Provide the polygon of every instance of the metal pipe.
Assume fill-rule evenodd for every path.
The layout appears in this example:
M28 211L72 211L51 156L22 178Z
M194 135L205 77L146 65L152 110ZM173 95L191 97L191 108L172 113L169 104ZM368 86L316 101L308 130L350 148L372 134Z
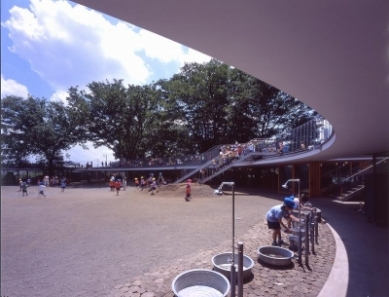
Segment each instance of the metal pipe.
M315 247L314 249L315 241L315 217L313 211L311 211L310 214L310 236L311 244L312 254L315 254Z
M243 244L242 242L238 242L238 297L243 297Z
M318 244L318 218L317 211L315 208L315 236L316 244Z
M302 255L302 238L301 225L302 221L301 223L301 218L299 218L300 222L299 220L299 225L297 229L298 229L298 263L300 264L302 263L301 259Z
M235 293L236 279L236 275L234 261L233 259L231 265L230 278L231 288L231 292L230 296L233 297L235 297Z
M290 182L298 182L298 190L299 208L298 207L299 215L299 225L298 244L298 259L299 257L298 263L301 264L302 264L302 234L301 230L302 224L301 210L300 183L300 179L288 179L282 186L282 187L287 189L288 188L287 184Z
M235 251L235 246L234 242L235 236L235 196L234 183L232 183L232 262L234 265Z
M306 216L305 225L305 265L308 266L309 266L308 256L309 252L309 246L308 229L309 228L308 221L308 215Z
M234 182L229 182L231 183L221 183L224 184L228 184L232 186L232 252L231 271L231 280L230 278L231 286L231 297L235 297L236 281L235 262L235 245L234 241L235 237L235 195Z

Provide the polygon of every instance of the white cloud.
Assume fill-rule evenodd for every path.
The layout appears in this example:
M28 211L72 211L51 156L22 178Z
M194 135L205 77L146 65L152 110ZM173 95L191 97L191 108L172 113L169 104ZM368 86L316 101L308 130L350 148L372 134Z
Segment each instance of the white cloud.
M119 21L115 24L110 23L103 15L80 5L72 6L68 1L38 0L31 0L29 9L15 6L10 10L10 18L1 24L10 31L9 35L14 45L8 49L30 63L32 70L38 73L40 77L56 90L64 90L77 85L82 88L88 83L95 81L102 81L115 79L123 79L125 84L142 84L147 83L153 72L147 59L152 59L162 63L178 62L179 66L172 70L171 76L177 72L184 62L203 62L211 59L193 50L189 50L177 43L143 29L139 30L132 25ZM146 57L145 61L142 57Z
M69 95L69 93L65 91L63 91L59 90L61 91L57 91L50 97L50 101L60 101L64 103L66 105L67 105L67 101L66 99Z
M11 79L5 79L2 73L1 76L1 98L3 98L8 95L12 95L17 96L24 98L27 98L28 94L28 90L27 87Z
M9 36L13 45L8 49L13 53L29 63L31 70L38 74L42 80L56 90L50 99L66 102L67 89L72 86L78 86L83 90L88 83L95 81L102 81L116 79L124 79L124 85L131 84L143 84L151 82L152 78L168 78L179 71L180 67L186 62L195 62L202 63L210 60L210 57L158 35L124 22L111 23L99 13L79 5L71 4L67 1L47 0L31 0L28 8L13 6L8 20L3 21L1 25L9 31ZM89 150L83 150L79 145L68 151L71 160L83 163L103 159L103 154L108 154L108 161L113 161L112 151L104 147L94 149L92 144L88 144ZM1 94L11 94L26 97L28 93L27 88L12 80L6 80L1 76ZM159 71L150 67L156 63L160 63Z

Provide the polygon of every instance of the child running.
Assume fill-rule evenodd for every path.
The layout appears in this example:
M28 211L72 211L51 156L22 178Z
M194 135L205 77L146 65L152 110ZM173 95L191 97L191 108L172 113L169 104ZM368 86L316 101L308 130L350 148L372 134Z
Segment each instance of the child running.
M154 195L154 190L156 190L158 194L156 179L154 178L152 178L152 181L150 186L149 193L150 191L152 192L151 195Z
M39 183L39 189L38 198L39 196L39 195L43 195L45 197L47 196L44 194L44 190L46 186L45 186L43 181Z
M23 182L22 185L22 192L23 196L28 196L27 189L28 186L26 182Z

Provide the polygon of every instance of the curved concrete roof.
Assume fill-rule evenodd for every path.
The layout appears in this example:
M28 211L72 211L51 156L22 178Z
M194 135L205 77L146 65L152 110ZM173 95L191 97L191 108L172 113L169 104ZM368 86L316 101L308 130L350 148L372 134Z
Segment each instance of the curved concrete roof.
M312 160L367 156L389 150L389 6L387 0L364 0L342 1L336 0L316 1L296 0L292 1L272 0L248 0L244 1L228 0L219 1L199 0L148 0L123 1L119 0L78 0L74 1L156 33L209 55L250 74L290 94L307 104L328 119L335 129L336 137L333 145L319 153L306 158Z

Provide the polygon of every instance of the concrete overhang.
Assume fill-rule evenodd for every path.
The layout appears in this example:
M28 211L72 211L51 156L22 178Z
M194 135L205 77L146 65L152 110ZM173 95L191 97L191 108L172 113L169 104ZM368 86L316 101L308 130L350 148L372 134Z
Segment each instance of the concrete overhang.
M339 158L362 157L389 151L389 6L387 0L364 0L342 1L335 0L317 1L294 0L288 1L249 0L245 1L228 0L220 1L198 0L148 0L125 1L119 0L75 0L78 3L151 31L216 58L286 92L302 101L328 119L335 129L336 138L332 145L319 153L304 157L304 160L325 160Z

